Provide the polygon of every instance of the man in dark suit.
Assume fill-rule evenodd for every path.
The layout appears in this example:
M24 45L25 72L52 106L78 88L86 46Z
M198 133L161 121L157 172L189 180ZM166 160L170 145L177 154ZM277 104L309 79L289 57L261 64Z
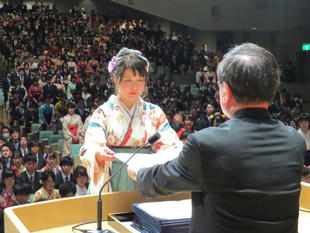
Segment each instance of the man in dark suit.
M18 126L20 126L24 125L25 119L25 117L26 109L24 105L24 101L22 100L21 99L18 103L18 107L16 107L14 112L13 115L14 123L17 123Z
M236 47L224 56L223 60L218 66L218 80L221 107L223 111L230 119L217 127L210 127L189 136L187 141L178 157L162 165L156 165L150 168L128 168L128 174L134 179L136 174L137 187L142 197L152 197L172 194L183 191L192 191L192 211L191 232L216 233L297 233L298 223L300 183L305 152L305 141L296 130L270 118L267 111L268 106L273 97L279 82L279 67L275 58L269 51L253 44L246 43Z
M23 163L26 169L27 170L23 172L17 177L21 180L25 183L26 183L30 184L31 188L31 193L34 194L37 190L41 188L40 179L40 175L38 171L36 171L36 158L32 153L28 153L23 159Z
M76 104L74 112L80 116L83 123L84 123L85 119L88 117L89 113L88 109L85 108L84 104L84 100L81 98L77 99L77 104Z
M105 88L103 86L100 82L100 78L99 76L95 76L94 79L94 83L90 88L90 95L91 93L92 97L95 97L99 95L100 94L102 94L103 96Z
M5 103L7 102L8 98L8 92L11 85L13 84L12 77L11 73L8 73L6 78L3 79L3 87L4 99Z
M13 126L10 130L11 136L11 138L8 143L11 149L11 151L19 150L19 137L20 133L18 129L14 127Z
M10 146L8 143L6 143L1 146L1 151L2 159L1 157L2 163L2 170L4 171L6 169L11 167L13 163L12 160L12 154Z
M53 100L53 104L57 99L56 98L57 88L53 83L52 85L51 80L49 76L47 79L47 83L43 86L43 90L44 96L45 98L49 98Z
M55 184L55 188L58 189L59 189L59 187L62 183L70 181L70 182L74 182L74 178L72 172L71 174L71 169L73 165L73 160L71 157L67 156L63 157L62 157L60 161L61 173L60 173L56 175Z
M41 169L45 166L46 162L42 154L39 154L39 144L35 141L31 141L29 146L30 148L30 152L35 156L36 160L36 169L40 170Z

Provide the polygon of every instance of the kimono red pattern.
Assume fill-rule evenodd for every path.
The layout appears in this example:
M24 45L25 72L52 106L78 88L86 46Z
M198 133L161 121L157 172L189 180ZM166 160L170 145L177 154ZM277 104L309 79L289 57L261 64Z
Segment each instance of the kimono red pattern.
M12 190L12 192L8 192L4 189L0 196L0 208L4 209L5 208L9 207L15 204L16 202L16 198L13 192Z

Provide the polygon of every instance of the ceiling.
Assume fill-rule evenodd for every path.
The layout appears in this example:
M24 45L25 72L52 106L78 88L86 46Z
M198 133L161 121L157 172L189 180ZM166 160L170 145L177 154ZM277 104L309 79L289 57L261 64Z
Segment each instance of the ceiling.
M309 26L310 22L309 12L310 8L310 0L110 0L113 2L166 19L175 22L183 24L200 30L231 31L247 31L254 30L269 31L302 28Z

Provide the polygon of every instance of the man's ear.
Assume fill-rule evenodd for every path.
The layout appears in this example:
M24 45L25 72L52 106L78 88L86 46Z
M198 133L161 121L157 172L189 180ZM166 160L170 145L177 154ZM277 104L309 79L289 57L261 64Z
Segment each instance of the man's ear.
M230 102L232 97L232 93L230 88L226 82L224 82L222 83L223 87L222 85L222 90L221 101L223 101L227 103L229 103Z

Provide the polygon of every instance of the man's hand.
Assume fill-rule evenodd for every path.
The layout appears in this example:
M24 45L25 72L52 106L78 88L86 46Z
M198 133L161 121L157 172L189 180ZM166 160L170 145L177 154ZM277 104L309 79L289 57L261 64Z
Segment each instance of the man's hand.
M128 175L132 180L136 181L136 171L131 167L129 165L127 169Z

